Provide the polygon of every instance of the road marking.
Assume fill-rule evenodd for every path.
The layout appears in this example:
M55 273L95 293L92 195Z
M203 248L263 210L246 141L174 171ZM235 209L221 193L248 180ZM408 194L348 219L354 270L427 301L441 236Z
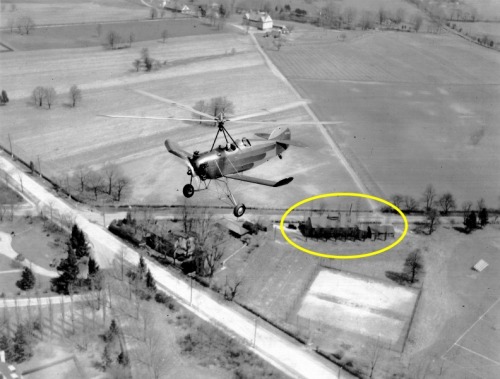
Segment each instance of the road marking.
M445 359L444 357L455 345L459 346L458 344L461 339L481 320L500 300L500 298L499 298L479 317L457 340L453 343L453 344L442 356L443 359Z
M467 351L491 362L495 364L500 366L500 362L498 362L483 355L465 347L461 345L457 344L455 345Z
M15 273L21 272L23 270L18 269L17 270L13 270L1 271L0 274L4 274Z

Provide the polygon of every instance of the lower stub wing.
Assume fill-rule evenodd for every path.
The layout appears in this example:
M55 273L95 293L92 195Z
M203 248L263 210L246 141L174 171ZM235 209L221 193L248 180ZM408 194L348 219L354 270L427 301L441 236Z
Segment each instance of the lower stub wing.
M283 186L289 183L293 180L293 177L289 177L278 181L275 181L257 178L239 174L231 174L229 175L225 175L226 178L236 180L253 183L266 186L274 187L278 187Z

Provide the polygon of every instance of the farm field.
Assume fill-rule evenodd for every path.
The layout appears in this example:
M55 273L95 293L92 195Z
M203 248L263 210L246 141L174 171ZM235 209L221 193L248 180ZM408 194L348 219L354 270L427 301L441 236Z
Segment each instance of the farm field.
M2 2L2 10L3 16L0 22L0 26L5 28L9 26L9 20L24 16L31 17L37 25L47 25L77 23L92 23L102 21L111 21L137 19L144 19L148 17L149 9L138 0L101 0L97 2L89 0L66 0L62 1L52 0L17 0ZM12 10L12 4L14 4L16 10Z
M180 191L188 179L184 165L166 152L163 142L167 137L175 140L188 151L209 149L215 133L213 128L183 122L103 118L100 114L122 115L191 117L188 113L132 91L139 89L193 106L199 100L206 100L216 96L225 96L233 102L236 114L257 114L256 120L274 119L296 121L307 120L308 116L291 90L268 69L248 37L231 34L171 38L166 45L155 42L136 44L130 49L115 51L103 51L98 48L76 49L61 49L56 56L49 50L10 53L0 57L2 81L7 88L17 88L8 92L11 101L2 114L2 125L0 140L5 144L10 133L14 149L28 161L36 161L39 154L45 174L55 176L70 173L82 163L96 169L109 161L118 164L133 181L131 193L126 202L157 204L177 203L183 199ZM252 206L266 206L274 196L276 207L287 207L299 200L323 192L356 191L357 187L314 125L291 127L292 137L309 145L307 149L293 147L285 153L283 160L276 159L248 174L266 178L296 177L293 183L284 190L236 183L232 187L238 200ZM29 98L32 88L49 82L60 95L51 110L35 108ZM161 60L167 60L167 67L151 73L135 72L131 64L138 56L142 47L149 47L151 56ZM273 127L251 126L228 126L234 138L246 137L256 140L252 133L272 131ZM77 83L82 90L84 99L76 108L70 108L66 95L70 83ZM205 191L192 198L189 204L203 204L214 199L214 193ZM22 70L14 70L20 59L23 63ZM47 70L39 71L41 63Z
M297 317L311 322L316 333L318 334L316 344L324 349L324 345L331 345L327 341L335 338L335 344L348 344L353 342L352 334L358 337L371 339L383 346L401 350L404 344L411 319L418 297L418 290L391 284L385 281L375 281L371 278L361 277L332 270L322 269L317 275L302 300L297 312Z
M167 30L168 36L165 42L169 43L171 38L195 35L203 35L221 33L216 28L193 18L164 19L111 22L38 27L27 36L21 35L15 31L5 30L0 31L0 40L16 50L31 50L73 48L100 46L107 49L108 43L107 37L112 30L120 37L117 46L121 48L128 47L131 35L133 39L132 45L138 42L151 40L163 43L161 36L163 31Z
M280 51L266 51L303 97L312 100L311 107L320 119L332 117L345 122L341 125L330 127L330 132L354 167L373 189L374 195L388 196L397 193L419 197L426 185L432 183L439 192L450 191L457 197L457 203L482 197L492 206L497 205L500 179L495 173L496 162L500 161L500 131L495 127L500 119L500 113L496 105L500 99L500 83L498 79L500 57L498 53L464 41L456 37L390 32L381 33L371 32L345 43L333 39L317 41L305 35Z

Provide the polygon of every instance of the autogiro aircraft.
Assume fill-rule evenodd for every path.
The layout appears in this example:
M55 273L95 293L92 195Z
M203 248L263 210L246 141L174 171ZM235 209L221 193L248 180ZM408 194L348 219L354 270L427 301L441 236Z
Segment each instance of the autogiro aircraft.
M310 125L318 122L249 121L244 119L256 116L255 115L241 116L226 118L224 111L215 116L205 113L183 104L137 89L136 92L181 108L199 116L199 119L195 119L168 117L150 117L107 115L105 117L144 119L192 121L199 123L208 123L217 125L217 131L210 150L203 152L196 151L190 153L181 148L175 141L168 139L164 142L168 152L182 159L188 168L187 173L190 177L190 182L183 187L183 193L186 198L192 197L195 192L208 189L212 181L222 195L221 200L227 199L233 207L233 213L235 217L241 217L245 212L246 208L244 204L237 202L228 185L228 180L234 180L272 187L281 187L291 182L294 177L289 177L275 181L243 175L242 172L249 170L258 166L277 156L282 160L282 155L290 146L307 147L302 142L291 140L291 129L281 126L276 127L270 134L264 133L255 133L261 140L251 141L246 138L234 140L225 127L225 122L253 124L267 124ZM220 135L224 136L225 144L215 146ZM320 122L322 124L337 124L340 122Z

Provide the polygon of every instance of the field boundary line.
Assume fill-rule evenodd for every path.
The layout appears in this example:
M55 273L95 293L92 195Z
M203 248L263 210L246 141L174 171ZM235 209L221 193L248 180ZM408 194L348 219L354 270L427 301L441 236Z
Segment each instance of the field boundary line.
M458 344L461 339L481 320L500 300L500 298L498 298L479 318L456 340L453 344L442 356L443 360L445 356L455 345L462 347L463 349L463 347Z
M318 123L317 127L320 131L332 149L336 154L342 164L348 172L360 191L366 193L370 192L361 179L357 174L344 155L337 144L330 135L322 124L320 124L316 116L306 102L303 106L312 119ZM301 95L298 92L265 53L257 41L253 33L250 33L250 37L254 43L258 51L273 74L277 77L296 95L298 99L302 99ZM376 210L375 206L371 204L372 210Z
M483 355L465 347L459 344L454 345L458 347L459 347L471 353L476 355L493 363L496 365L500 366L500 362L498 362Z

